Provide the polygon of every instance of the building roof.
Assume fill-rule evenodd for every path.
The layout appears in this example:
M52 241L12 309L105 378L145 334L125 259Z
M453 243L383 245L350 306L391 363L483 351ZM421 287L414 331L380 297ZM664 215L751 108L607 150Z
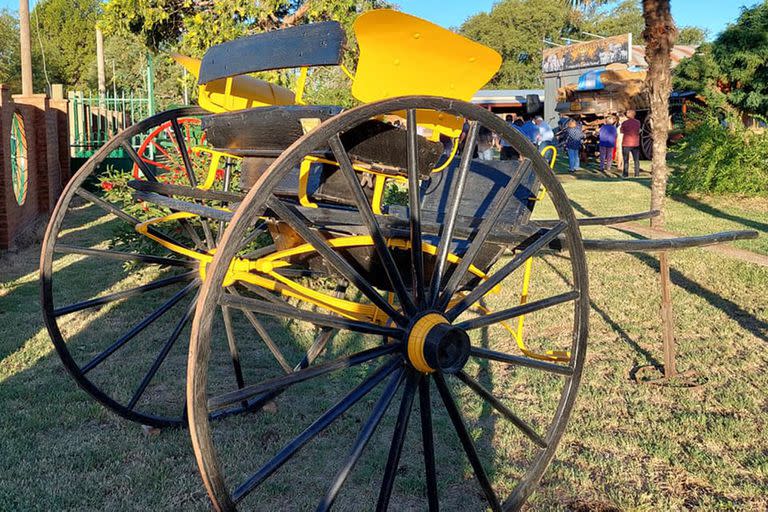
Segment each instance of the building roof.
M675 45L671 52L671 67L674 68L679 64L682 59L690 57L696 52L697 46L685 45ZM631 60L629 64L631 66L636 66L645 68L649 67L645 59L645 46L641 45L633 45L632 48Z
M525 104L527 95L537 94L542 102L544 98L544 89L533 89L519 90L515 89L495 90L488 90L484 89L479 91L472 97L471 102L477 104Z

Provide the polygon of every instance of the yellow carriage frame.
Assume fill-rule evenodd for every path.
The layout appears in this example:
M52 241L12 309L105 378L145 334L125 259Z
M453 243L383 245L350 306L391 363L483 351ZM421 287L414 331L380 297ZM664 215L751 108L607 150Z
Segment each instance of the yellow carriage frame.
M353 25L360 50L360 58L354 75L341 63L341 68L352 81L352 95L365 103L393 97L422 94L449 97L467 101L497 72L502 58L493 50L421 19L394 10L376 10L361 14ZM387 314L374 305L347 300L309 288L275 271L289 265L289 258L314 251L311 245L305 243L252 260L237 258L231 264L223 285L244 282L305 302L352 320L363 320L383 325L390 321ZM199 105L212 114L263 106L302 104L308 73L308 67L301 67L297 78L295 91L246 75L224 78L198 86ZM447 168L456 155L464 120L447 114L428 111L417 111L417 123L429 139L436 141L443 135L452 139L451 149L445 161L430 172L439 172ZM136 231L172 251L196 260L203 280L214 251L203 252L173 243L152 233L151 226L198 217L192 213L176 212L137 224ZM387 181L408 183L405 177L380 172L369 166L353 162L354 171L372 174L374 180L373 213L381 214ZM524 318L521 314L515 329L507 322L501 323L526 356L547 361L569 361L570 353L562 351L535 352L526 346L523 336ZM307 194L309 172L313 164L339 165L336 161L308 155L299 166L298 201L304 207L318 207ZM209 191L214 184L222 159L239 160L238 156L198 145L190 150L210 154L211 158L205 178L196 188ZM326 240L333 249L372 246L371 236L344 236ZM201 60L175 54L173 58L195 76L199 76ZM525 304L528 298L532 269L532 259L525 263L520 303ZM541 152L542 158L549 154L550 167L554 167L557 151L554 146L547 146ZM410 248L408 240L389 239L390 247ZM305 133L318 125L320 120L301 120ZM468 271L481 280L487 275L471 264ZM438 248L423 242L422 251L433 256ZM456 264L462 259L456 254L448 254L448 262ZM481 314L491 313L487 307L479 306L474 310ZM543 200L547 192L543 188L534 200ZM498 286L489 293L499 293Z

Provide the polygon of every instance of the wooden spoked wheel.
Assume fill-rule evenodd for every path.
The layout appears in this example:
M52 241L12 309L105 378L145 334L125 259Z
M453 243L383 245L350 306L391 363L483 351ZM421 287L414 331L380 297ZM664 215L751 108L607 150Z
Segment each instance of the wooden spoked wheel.
M205 486L216 509L345 510L395 509L516 510L526 501L552 459L573 407L585 357L588 315L587 273L579 229L563 189L530 143L493 114L467 103L436 97L405 97L364 105L331 118L293 144L273 163L245 198L225 232L201 291L193 324L188 366L187 394L192 441ZM282 300L232 279L234 270L250 258L247 247L254 228L266 220L297 238L315 257L284 267L298 275L304 263L303 285L316 290L328 287L328 277L347 281L346 300L358 304L361 312L310 306L303 298ZM268 322L274 338L295 351L320 355L314 364L283 376L257 361L241 358L255 382L234 393L220 388L213 348L218 345L215 316L221 307L244 310ZM374 215L356 170L360 165L344 150L341 134L372 119L390 119L392 114L405 120L408 185L403 199ZM332 154L357 206L306 208L277 189L309 154ZM468 134L451 172L419 175L417 120L428 113L462 117L468 124ZM488 142L493 133L510 142L522 156L503 186L494 187L481 218L466 218L465 203L478 200L469 192L490 168L472 158L477 140ZM556 345L571 355L565 364L525 357L496 326L523 313L529 330L544 329L535 338ZM527 259L547 252L550 243L560 243L563 252L553 259L548 291L539 286L523 307L502 290L519 282L520 268ZM514 197L526 204L533 191L518 187L528 171L547 189L550 221L505 222ZM210 414L243 401L275 398L276 407L211 423ZM444 207L436 213L423 208L429 189L453 175L451 190L444 189ZM332 344L312 343L316 329L339 329ZM493 246L504 248L485 270L474 267ZM270 270L253 263L248 280ZM361 235L347 246L340 241Z
M174 212L147 201L137 201L128 182L135 179L189 187L201 184L209 170L212 154L194 154L186 128L199 125L202 109L184 108L159 114L130 127L113 138L76 173L60 197L46 231L41 256L41 300L46 324L56 349L67 370L88 393L105 406L130 420L153 426L185 425L184 380L189 331L198 289L202 279L198 255L211 256L223 224L193 216L169 217L154 223ZM222 347L222 356L229 360L228 377L233 390L244 384L235 341L229 345ZM227 191L236 183L237 166L221 164L227 173L215 181L214 188ZM151 141L156 159L150 161L147 141ZM146 149L143 158L135 151L136 146ZM228 412L241 410L244 403ZM143 224L145 233L136 232ZM134 177L134 166L141 171Z

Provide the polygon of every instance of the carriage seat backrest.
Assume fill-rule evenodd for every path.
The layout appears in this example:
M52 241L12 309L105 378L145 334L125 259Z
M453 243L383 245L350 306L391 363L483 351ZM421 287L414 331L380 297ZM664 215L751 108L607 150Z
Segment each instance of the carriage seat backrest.
M501 65L502 58L496 51L423 19L393 10L382 9L369 11L359 16L353 25L360 52L352 88L352 95L360 101L368 103L392 97L418 95L441 96L467 101L496 74ZM443 113L420 111L416 117L420 126L435 129L448 136L456 137L461 131L463 120Z
M338 22L330 21L303 25L248 36L214 46L208 50L202 60L198 81L201 86L213 81L255 72L279 69L340 65L345 37L344 31Z

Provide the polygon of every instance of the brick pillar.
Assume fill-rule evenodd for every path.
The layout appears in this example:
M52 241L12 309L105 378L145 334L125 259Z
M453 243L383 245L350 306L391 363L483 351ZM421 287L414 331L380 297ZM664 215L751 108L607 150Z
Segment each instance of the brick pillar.
M11 117L13 113L13 106L11 98L10 89L6 86L0 83L0 249L7 249L10 245L9 206L8 200L15 201L9 191L12 187L11 182L10 143L10 133Z
M56 125L58 145L58 159L61 176L60 180L62 188L64 187L71 177L69 142L69 101L65 98L63 85L59 84L52 84L52 96L49 102L50 108L56 112Z
M13 99L19 109L23 111L28 141L34 137L34 143L29 142L29 161L30 179L34 173L37 179L35 186L37 200L38 212L43 214L51 211L58 197L55 189L60 189L60 170L58 162L58 152L57 135L55 138L51 128L52 124L49 119L49 100L46 94L36 94L29 96L14 95Z

